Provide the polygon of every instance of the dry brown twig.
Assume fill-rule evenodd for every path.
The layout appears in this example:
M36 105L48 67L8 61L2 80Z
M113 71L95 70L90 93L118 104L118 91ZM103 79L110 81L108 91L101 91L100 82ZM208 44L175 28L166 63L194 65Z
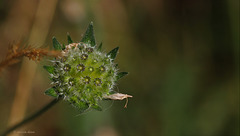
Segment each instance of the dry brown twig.
M24 48L20 48L21 43L16 43L18 44L14 44L10 46L9 46L6 57L0 62L0 72L6 67L8 66L16 63L19 62L21 57L25 57L29 58L29 60L37 61L37 62L41 60L44 56L56 57L61 55L61 52L57 51L52 51L46 48L33 48L32 46L28 46Z

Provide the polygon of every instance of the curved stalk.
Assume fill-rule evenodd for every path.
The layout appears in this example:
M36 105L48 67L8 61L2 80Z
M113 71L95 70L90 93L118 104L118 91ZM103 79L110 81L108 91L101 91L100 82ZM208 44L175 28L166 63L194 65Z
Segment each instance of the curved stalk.
M49 109L59 101L60 101L59 97L58 99L55 99L46 105L41 109L32 115L22 121L15 125L9 128L1 134L1 136L5 136L11 132L12 131L25 124L26 123L27 123L32 120L39 116L45 112Z

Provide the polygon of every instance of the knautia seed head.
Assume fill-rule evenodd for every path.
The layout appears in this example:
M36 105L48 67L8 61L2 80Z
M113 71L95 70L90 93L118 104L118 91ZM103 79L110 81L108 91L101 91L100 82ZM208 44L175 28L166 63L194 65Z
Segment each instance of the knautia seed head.
M100 100L112 98L111 95L115 94L113 89L116 85L117 80L126 75L127 75L127 72L119 72L114 61L118 52L119 46L108 53L101 52L102 44L96 46L94 35L93 27L92 22L88 27L86 32L80 43L74 43L68 34L68 45L65 46L60 44L54 36L53 41L53 46L55 50L62 50L62 55L52 60L53 64L52 66L43 66L50 74L50 78L52 82L53 87L46 90L45 94L55 97L62 97L71 104L82 112L90 108L101 110L101 108L98 103ZM115 95L113 100L117 100L116 95Z

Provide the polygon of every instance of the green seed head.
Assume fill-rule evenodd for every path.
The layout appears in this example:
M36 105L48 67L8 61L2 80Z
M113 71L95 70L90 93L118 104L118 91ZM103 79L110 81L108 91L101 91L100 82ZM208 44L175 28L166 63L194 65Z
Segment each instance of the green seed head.
M91 47L91 45L87 43L71 43L73 44L66 45L66 49L62 51L64 56L54 61L55 64L60 63L54 67L55 71L52 76L54 80L53 84L57 87L59 94L63 94L66 100L75 105L83 102L89 105L97 105L99 100L102 100L103 96L108 94L112 91L113 87L116 83L117 73L118 70L114 67L114 63L110 61L106 62L105 60L109 59L110 60L109 56L105 53L96 50L96 48ZM86 49L80 50L77 45L82 45ZM113 86L105 86L106 83ZM59 78L60 75L63 78ZM64 59L64 61L60 61Z
M116 64L113 62L116 56L118 51L118 47L107 53L102 52L101 49L102 45L96 47L95 40L93 33L92 23L90 24L81 42L79 43L73 43L69 35L68 36L68 44L62 48L61 44L53 37L53 45L56 50L62 50L62 56L52 60L54 66L43 66L50 74L51 80L54 87L48 90L44 93L55 97L57 96L61 96L67 101L75 107L77 107L80 111L84 111L91 107L95 109L101 109L98 103L99 101L104 99L104 95L105 96L112 94L114 86L116 85L116 81L122 76L122 72L118 74L118 69L116 69Z

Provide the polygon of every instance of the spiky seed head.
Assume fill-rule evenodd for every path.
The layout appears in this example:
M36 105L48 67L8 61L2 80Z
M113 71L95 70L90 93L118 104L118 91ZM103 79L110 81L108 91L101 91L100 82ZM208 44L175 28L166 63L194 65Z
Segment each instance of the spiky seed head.
M102 45L96 47L92 24L90 24L88 29L80 43L74 43L68 33L68 45L65 45L63 49L59 43L54 36L53 40L54 48L57 50L62 49L62 56L59 57L52 60L54 66L43 66L50 74L51 81L54 86L46 91L45 94L55 97L62 96L67 101L75 107L81 111L85 111L87 109L91 107L95 109L100 110L101 108L98 102L108 96L112 95L113 89L116 84L116 81L127 73L119 74L114 62L113 61L117 54L119 48L118 47L107 53L101 51Z

